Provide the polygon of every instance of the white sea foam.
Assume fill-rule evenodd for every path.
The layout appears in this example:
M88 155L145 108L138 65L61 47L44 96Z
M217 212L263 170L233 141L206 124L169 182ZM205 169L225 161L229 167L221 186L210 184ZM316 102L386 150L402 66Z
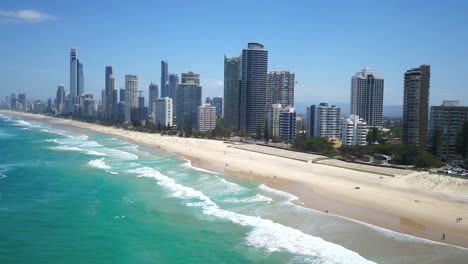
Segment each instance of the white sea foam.
M0 115L0 118L6 121L11 121L12 120L11 117L3 115Z
M107 165L104 161L104 158L100 158L102 159L97 159L89 161L88 164L89 166L97 168L107 170L111 169L111 166Z
M287 198L287 201L291 202L292 201L300 199L296 196L292 194L286 192L271 188L263 184L262 184L257 188L260 190L275 194L276 195L281 196Z
M72 151L81 152L89 155L100 156L107 156L107 154L100 152L95 151L93 150L83 149L78 147L62 146L57 146L56 147L52 147L48 148L51 149L61 151Z
M88 136L84 135L79 135L81 136L69 137L60 139L56 139L46 140L49 142L54 142L60 145L52 148L52 149L68 151L78 151L89 155L100 156L110 156L117 159L126 160L135 160L139 157L131 153L111 148L107 148L100 144L94 141L88 140Z
M111 149L107 148L106 150L109 154L110 155L117 158L125 160L137 160L138 158L138 156L134 154L127 152L115 149Z
M15 120L16 124L14 125L25 126L32 126L32 124L24 120Z
M53 129L47 128L41 129L42 133L43 132L59 135L68 137L69 135L61 131Z
M307 256L311 261L318 260L322 263L374 263L365 259L355 252L349 250L339 245L326 241L321 238L312 236L295 229L274 222L270 220L258 217L245 215L222 209L207 196L201 192L194 189L177 183L172 179L149 167L143 167L127 171L136 174L140 177L148 177L155 178L158 184L174 192L171 196L190 201L186 206L194 206L202 208L204 214L252 228L247 237L246 244L265 249L270 252L281 251L288 251L292 253Z
M226 188L224 188L224 193L238 194L243 192L247 190L248 189L236 183L231 182L226 180L225 179L220 177L219 180L220 178L221 183L228 187Z
M269 203L273 201L273 199L269 197L264 196L259 194L257 194L254 196L244 198L240 198L232 197L224 199L223 202L234 203L250 203L265 202Z
M207 173L219 175L219 173L208 170L201 168L193 166L191 160L185 159L183 159L187 162L181 165L183 166L194 170L196 170L201 172L205 172Z
M8 176L4 173L8 170L0 170L0 179L3 179L7 177Z

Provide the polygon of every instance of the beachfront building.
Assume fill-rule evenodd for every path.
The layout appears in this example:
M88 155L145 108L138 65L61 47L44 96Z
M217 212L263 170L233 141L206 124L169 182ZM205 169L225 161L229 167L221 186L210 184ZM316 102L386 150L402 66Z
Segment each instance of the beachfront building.
M268 108L267 113L267 122L270 136L273 137L279 137L280 135L280 114L283 110L282 105L280 104L273 104L272 106Z
M149 86L149 114L152 115L153 115L155 101L159 98L159 90L157 85L151 82Z
M428 121L428 115L430 80L430 65L422 65L419 67L408 70L404 75L404 90L403 113L403 135L402 142L409 145L418 146L422 149L426 148Z
M65 89L63 84L62 84L58 86L56 94L55 104L55 108L58 114L59 113L63 113L65 110Z
M170 97L169 84L169 80L168 63L166 60L162 60L161 63L161 74L160 81L161 97Z
M197 126L198 130L203 132L208 131L215 129L216 125L216 107L213 106L209 104L205 104L201 106L198 106L198 120Z
M270 71L267 76L267 106L268 108L275 104L280 104L284 106L291 105L289 106L294 106L294 91L295 75L293 72L285 71Z
M129 123L131 122L132 114L138 107L138 75L128 74L126 75L125 76L125 108L126 106L125 113L125 123Z
M342 144L347 146L358 145L366 145L367 143L366 141L368 129L367 128L367 124L365 120L356 115L352 114L348 117L342 119L342 127L341 129L342 133L341 138Z
M330 106L326 103L321 103L318 105L312 105L307 108L307 123L306 132L307 136L312 137L316 137L341 138L341 109L334 105Z
M42 113L46 112L47 105L46 102L45 102L41 100L35 100L33 103L33 110L32 108L33 113Z
M87 97L84 97L83 100L82 105L83 103L82 110L80 113L81 115L91 117L96 117L97 114L96 109L97 107L96 100L93 99L91 94L91 98Z
M16 104L16 110L26 112L28 109L27 104L27 100L26 93L18 93L18 98Z
M239 117L240 95L241 73L241 61L240 57L236 57L228 58L225 55L224 60L224 126L235 130L239 130Z
M140 95L138 98L138 106L133 112L133 114L132 119L142 121L144 122L148 120L149 116L149 111L148 107L145 107L145 100L143 96L141 95L142 91L139 91Z
M125 122L125 115L126 107L125 102L120 102L116 104L115 115L115 120L119 121L120 122Z
M242 51L242 56L240 100L240 131L253 135L259 132L263 133L267 103L267 84L268 52L263 45L256 43L248 43L248 47Z
M293 106L288 106L283 109L282 110L279 115L279 137L283 140L285 140L289 142L293 142L295 140L296 136L296 113Z
M199 74L194 74L190 71L189 74L182 74L183 78L181 83L177 86L176 97L176 124L179 129L183 129L186 123L188 124L190 122L194 127L197 123L198 113L198 108L201 104L202 92L202 88L199 84ZM194 77L197 76L198 80Z
M87 94L82 94L76 98L76 104L74 108L74 114L77 115L93 117L97 116L96 115L96 111L97 105L94 99L94 95L89 93L85 93Z
M223 117L223 97L219 96L218 97L214 97L212 101L214 102L212 104L215 108L216 106L216 117L219 118Z
M351 105L350 113L358 116L362 118L367 122L368 126L372 126L381 127L383 124L383 105L384 83L384 78L375 73L370 68L366 67L360 72L358 72L352 77L351 92Z
M159 98L155 100L153 112L153 123L155 124L159 124L164 125L168 127L172 127L173 123L173 103L172 98L166 97L162 97L164 98Z
M438 144L438 155L444 160L451 160L455 158L457 145L457 138L464 122L468 120L468 106L459 106L459 101L443 101L443 104L439 106L431 106L430 118L429 145L434 144ZM441 143L431 142L434 140L433 136L437 129L440 134Z
M9 101L10 107L11 110L16 110L17 106L17 98L15 93L11 93L10 98L10 103Z

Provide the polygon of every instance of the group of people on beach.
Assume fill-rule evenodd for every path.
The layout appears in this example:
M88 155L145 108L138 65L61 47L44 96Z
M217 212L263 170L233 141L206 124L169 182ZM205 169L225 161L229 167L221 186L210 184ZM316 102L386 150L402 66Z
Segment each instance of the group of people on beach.
M460 217L461 218L457 218L456 221L458 223L459 223L464 219Z

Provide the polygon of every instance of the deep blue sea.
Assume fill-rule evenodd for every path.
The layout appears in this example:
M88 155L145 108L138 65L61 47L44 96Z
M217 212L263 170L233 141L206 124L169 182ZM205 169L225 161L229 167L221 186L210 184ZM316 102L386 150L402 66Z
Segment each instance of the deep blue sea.
M70 127L49 124L0 113L0 263L390 263L468 263L468 250L458 248L397 233L377 227L303 207L297 197L251 180L234 178L194 167L186 160L177 156L124 141L108 135Z

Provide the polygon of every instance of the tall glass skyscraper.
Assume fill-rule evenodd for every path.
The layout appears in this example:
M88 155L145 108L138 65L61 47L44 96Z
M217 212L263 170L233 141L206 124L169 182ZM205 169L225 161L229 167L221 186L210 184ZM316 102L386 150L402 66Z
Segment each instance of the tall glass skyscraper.
M58 86L58 88L56 94L55 106L58 113L62 113L65 109L64 110L65 102L65 94L64 85L62 84Z
M214 97L212 101L213 101L213 103L212 105L216 107L216 117L218 117L219 118L223 116L223 97L219 96L218 97Z
M157 85L151 82L151 83L149 86L149 113L150 115L153 114L154 109L154 105L157 98L159 98L159 90Z
M70 53L70 84L69 103L69 107L68 111L73 113L74 106L76 99L78 91L78 67L77 52L76 48L71 48Z
M166 60L162 60L164 61L161 61L161 81L160 85L161 91L161 97L170 97L169 85L168 84L169 78L168 67L168 63Z
M78 61L77 54L77 48L71 48L70 53L70 83L69 106L69 112L73 112L77 103L77 99L80 95L84 94L84 81L83 64Z
M351 93L351 109L350 113L356 115L365 120L368 126L376 126L381 127L383 124L383 105L384 83L384 78L376 74L370 68L366 67L361 72L357 72L352 78Z
M236 57L228 58L225 55L224 60L224 126L237 130L239 129L239 115L240 97L241 75L241 61L240 57Z
M79 62L78 58L77 60L78 64L77 81L77 97L84 94L84 77L83 68L83 64Z
M268 52L263 45L256 43L249 43L247 49L242 50L242 70L240 96L240 131L248 133L252 135L257 133L258 130L263 131L264 126L266 119L267 87L268 59Z
M199 75L192 72L182 73L182 76L189 77L189 76L194 78L182 78L182 83L178 84L176 95L176 120L178 129L183 129L186 123L187 122L191 122L192 126L196 127L198 120L198 108L201 104L202 94L202 88L199 84Z
M105 118L112 119L114 118L115 106L117 102L117 100L116 91L114 87L115 83L115 79L113 73L113 68L110 66L106 66L105 69L105 91L103 101L104 114Z
M404 75L404 90L403 113L403 134L402 143L415 146L418 146L422 149L426 149L428 122L429 100L430 78L430 65L422 65L419 67L408 70Z

